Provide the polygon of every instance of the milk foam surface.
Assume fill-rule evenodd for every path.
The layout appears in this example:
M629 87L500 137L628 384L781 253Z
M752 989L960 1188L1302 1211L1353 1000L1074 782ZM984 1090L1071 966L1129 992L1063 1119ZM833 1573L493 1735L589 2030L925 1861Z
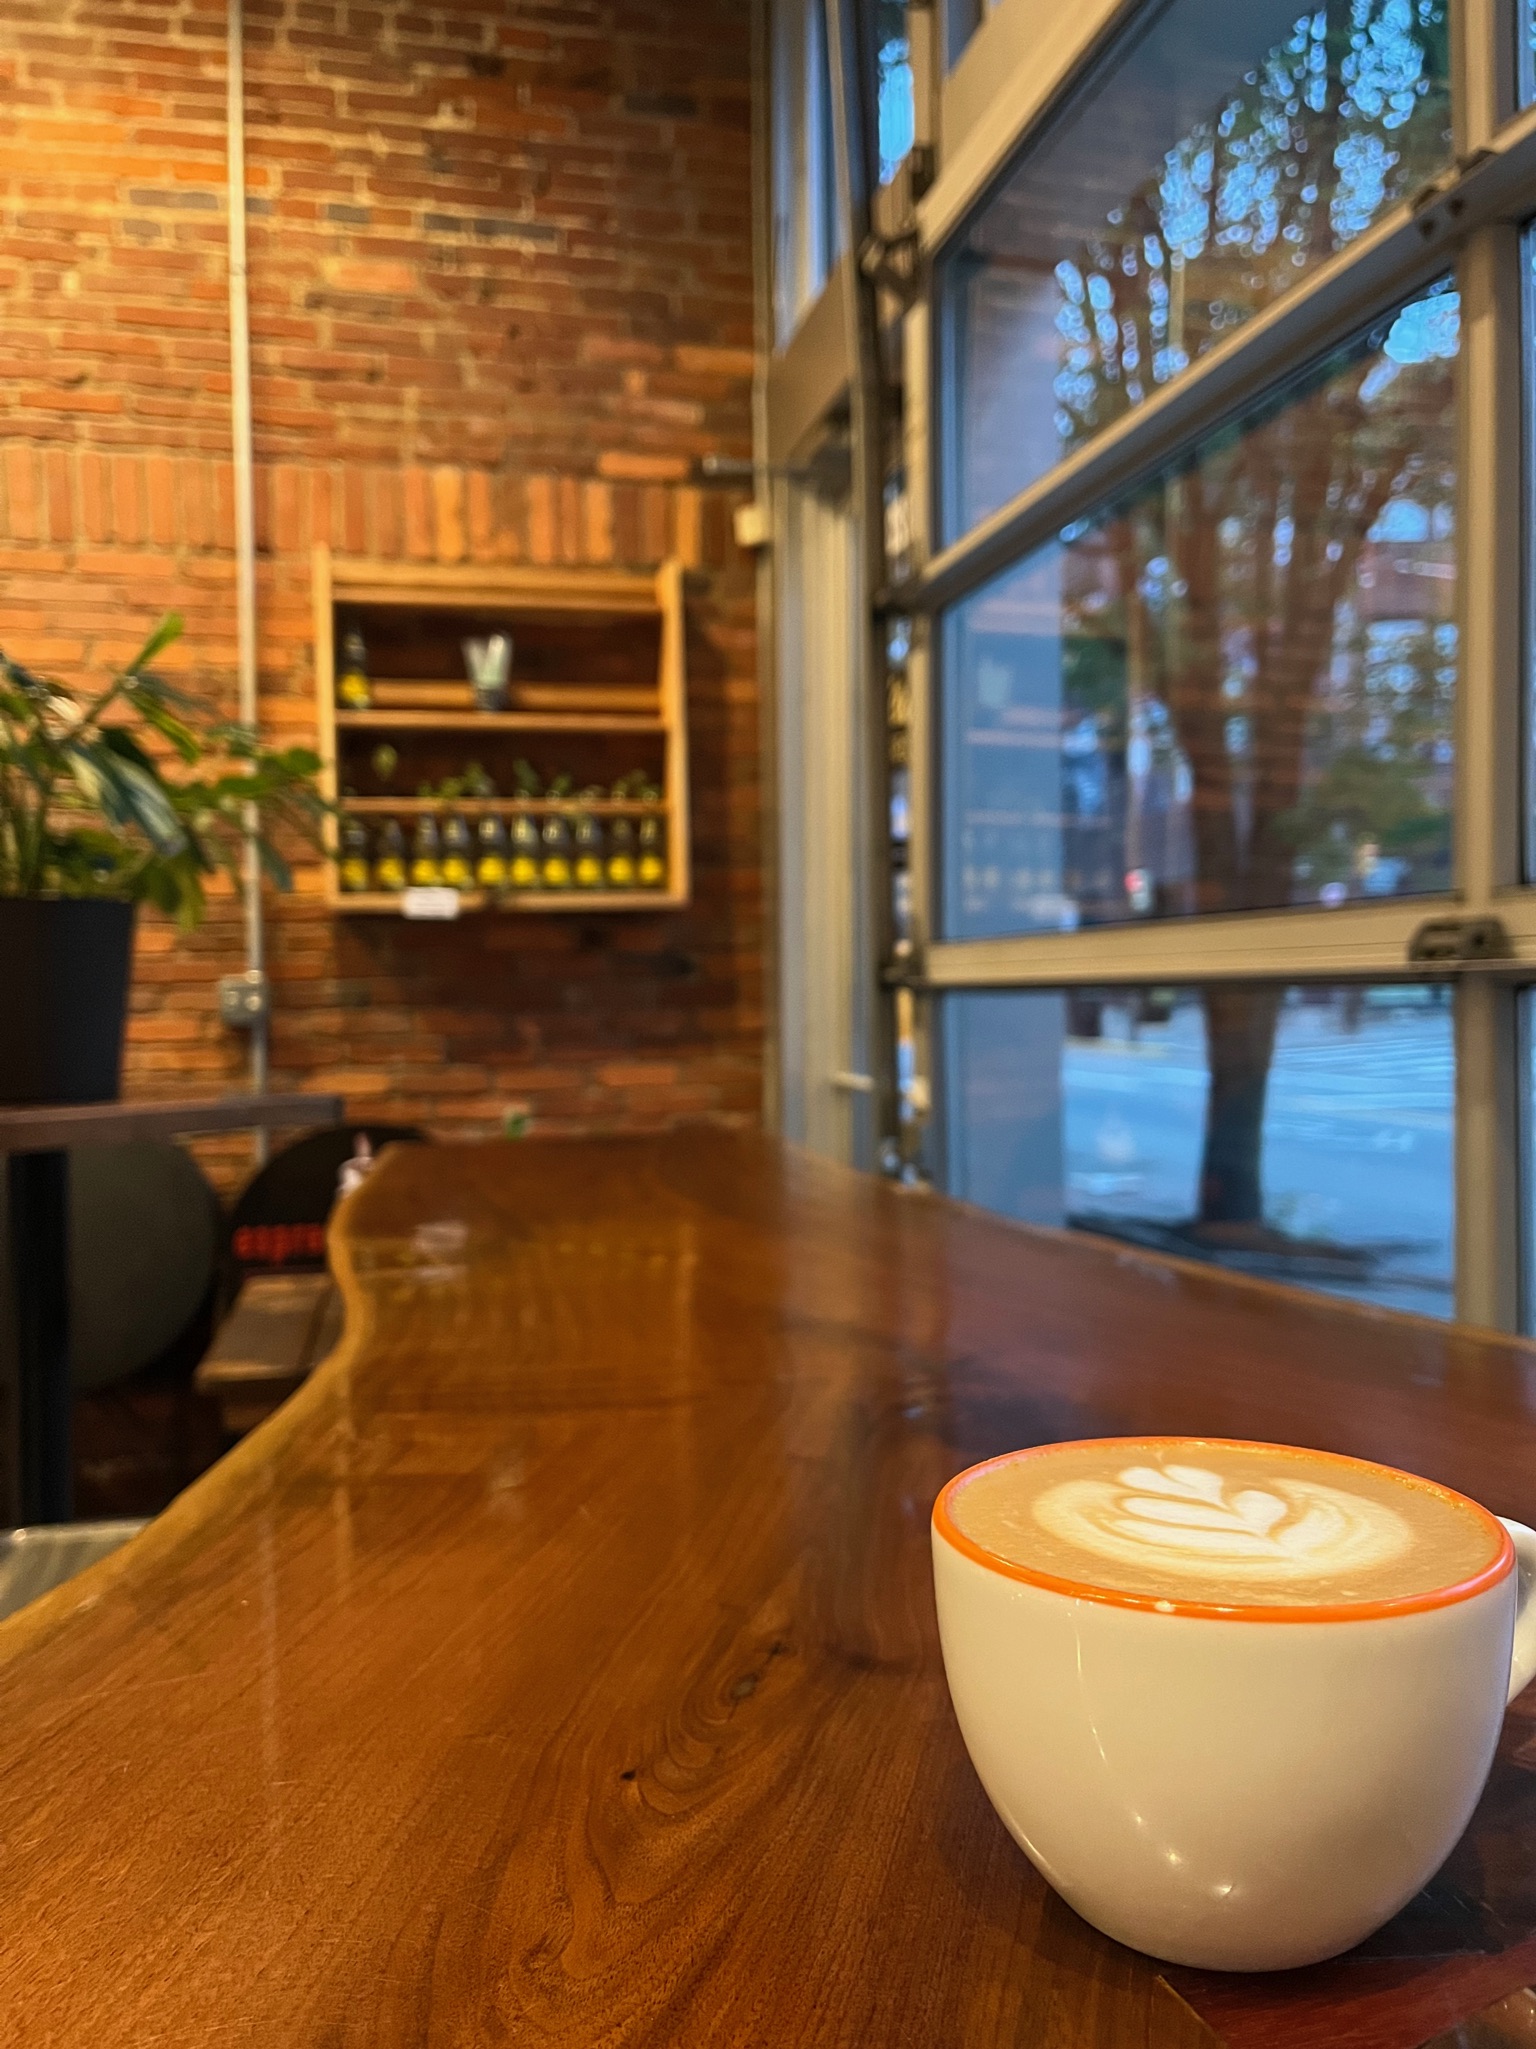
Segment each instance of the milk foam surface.
M1037 1451L988 1467L963 1484L950 1499L951 1516L962 1533L1000 1558L1053 1575L1114 1590L1204 1602L1281 1605L1396 1599L1457 1584L1490 1564L1501 1545L1484 1517L1431 1488L1382 1467L1331 1462L1296 1452L1188 1441L1086 1444Z

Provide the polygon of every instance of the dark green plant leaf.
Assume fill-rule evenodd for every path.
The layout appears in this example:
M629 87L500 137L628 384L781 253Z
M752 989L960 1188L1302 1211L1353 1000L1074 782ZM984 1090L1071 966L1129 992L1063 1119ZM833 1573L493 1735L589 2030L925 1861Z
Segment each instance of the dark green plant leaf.
M253 817L258 826L257 852L264 870L281 888L292 886L289 865L270 840L275 827L317 846L320 824L331 809L314 784L320 761L311 748L264 749L256 733L218 716L213 706L155 675L146 665L180 633L182 623L173 614L161 623L134 661L93 698L73 695L0 655L0 891L15 894L109 895L149 901L187 929L205 913L204 877L221 870L239 879ZM167 750L183 768L204 772L173 781L165 771Z
M288 864L273 846L263 838L257 838L256 845L262 870L280 890L287 891L292 887L292 874Z
M199 760L203 751L201 741L185 722L156 698L139 695L138 704L145 721L167 740L184 762L191 764Z
M129 673L142 672L156 656L181 636L184 628L183 616L173 611L164 616L128 667Z

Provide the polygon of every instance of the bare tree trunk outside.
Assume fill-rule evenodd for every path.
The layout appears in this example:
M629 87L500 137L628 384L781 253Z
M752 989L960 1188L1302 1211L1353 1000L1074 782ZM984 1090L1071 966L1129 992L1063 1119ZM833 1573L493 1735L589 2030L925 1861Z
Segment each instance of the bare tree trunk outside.
M1211 1237L1228 1227L1259 1227L1263 1223L1262 1134L1268 1081L1283 993L1278 985L1214 985L1204 991L1209 1076L1198 1202L1198 1224Z
M1124 897L1109 902L1109 918L1173 910L1219 915L1346 900L1391 861L1382 888L1425 886L1448 830L1442 777L1456 664L1453 593L1437 580L1412 588L1413 573L1454 582L1452 562L1395 559L1455 531L1455 281L1448 279L1191 451L1064 550L1066 617L1084 682L1072 715L1096 720L1100 747L1147 755L1154 729L1178 749L1189 847L1176 877L1159 876L1130 804L1123 815ZM1407 11L1392 0L1322 0L1187 133L1055 273L1062 286L1060 398L1066 438L1080 445L1288 288L1296 271L1326 260L1444 160L1449 144L1449 27L1440 0ZM1264 1112L1285 987L1253 983L1202 991L1209 1081L1194 1213L1176 1227L1188 1242L1285 1251L1288 1232L1264 1222ZM1011 259L1028 273L1035 245L1019 226Z

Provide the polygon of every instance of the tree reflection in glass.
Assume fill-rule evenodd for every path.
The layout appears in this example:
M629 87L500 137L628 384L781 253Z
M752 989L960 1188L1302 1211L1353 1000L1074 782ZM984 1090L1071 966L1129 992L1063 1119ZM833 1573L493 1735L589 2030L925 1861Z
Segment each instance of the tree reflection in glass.
M1337 0L1303 13L1289 0L1175 0L1124 43L1110 67L989 199L942 265L947 537L961 534L1081 443L1153 394L1326 257L1345 246L1450 160L1449 37L1445 0Z
M950 1193L1029 1222L1086 1229L1145 1247L1439 1317L1453 1315L1455 1072L1452 990L1442 987L1350 984L966 991L941 1003L939 1083L944 1115L944 1175ZM1248 1095L1239 1103L1232 1085L1246 1074Z
M1127 503L1072 529L949 613L943 637L943 924L951 939L1435 891L1448 887L1456 675L1455 554L1457 295L1446 280L1283 396L1206 441Z

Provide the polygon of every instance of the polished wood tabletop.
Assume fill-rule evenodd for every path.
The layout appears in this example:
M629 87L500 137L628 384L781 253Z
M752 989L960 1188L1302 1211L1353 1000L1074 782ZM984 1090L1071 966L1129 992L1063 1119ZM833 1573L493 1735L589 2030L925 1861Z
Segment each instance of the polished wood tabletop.
M1298 1441L1393 1461L1475 1492L1496 1510L1536 1520L1536 1352L1526 1345L1323 1302L1087 1239L1027 1231L746 1136L397 1149L346 1207L333 1236L348 1325L340 1349L296 1397L119 1554L0 1627L0 2040L30 2049L385 2049L535 2045L540 2049L1197 2048L1216 2039L1150 1963L1090 1931L1043 1885L990 1812L952 1723L938 1655L928 1554L930 1502L950 1474L989 1453L1044 1440L1116 1432L1203 1432Z

